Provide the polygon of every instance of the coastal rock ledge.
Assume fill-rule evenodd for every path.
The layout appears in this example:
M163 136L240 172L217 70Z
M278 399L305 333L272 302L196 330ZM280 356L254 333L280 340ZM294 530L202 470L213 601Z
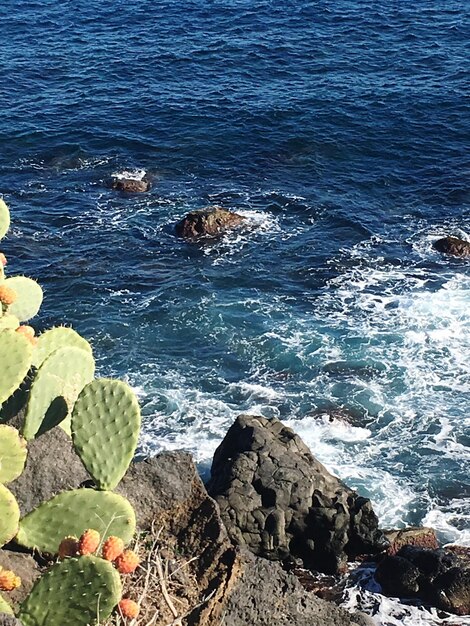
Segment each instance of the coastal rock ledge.
M209 493L218 503L223 521L232 540L238 545L247 547L255 554L268 559L285 561L327 573L346 572L347 561L359 555L378 553L389 544L378 527L378 520L368 499L360 496L328 471L312 454L300 437L278 420L248 415L240 415L232 426L214 456L210 480L207 486Z
M433 243L433 247L438 251L442 253L454 256L463 257L470 257L470 242L459 238L450 236L446 236L437 240Z

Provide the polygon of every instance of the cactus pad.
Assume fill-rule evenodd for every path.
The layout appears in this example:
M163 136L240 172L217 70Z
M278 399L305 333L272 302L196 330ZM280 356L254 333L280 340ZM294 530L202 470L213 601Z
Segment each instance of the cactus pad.
M8 602L0 595L0 617L1 619L3 617L2 614L13 615L14 613L12 608ZM0 618L0 620L0 624L6 623L7 624L11 623L13 625L19 624L21 626L20 622L15 621L7 622L4 619L2 622Z
M22 472L25 464L27 453L26 443L15 428L7 425L0 425L0 483L7 483L16 479Z
M35 353L33 356L33 364L38 367L55 351L60 348L67 347L75 347L83 349L91 354L92 350L88 342L75 331L71 328L63 327L56 327L46 331L39 336Z
M59 494L47 502L42 504L22 519L16 540L20 544L29 548L52 554L56 553L62 539L68 535L81 536L86 529L93 528L99 532L105 541L108 536L115 535L119 537L127 544L131 539L135 531L135 513L129 502L123 497L114 493L89 489L78 489Z
M20 512L18 504L13 494L4 485L0 484L0 546L1 546L7 543L17 534L20 517Z
M111 564L97 557L91 556L84 556L77 558L69 559L55 565L36 583L31 592L21 606L19 616L24 626L85 626L106 620L120 599L122 590L119 575Z
M7 329L16 330L19 325L19 319L15 316L8 313L4 313L0 318L0 332ZM0 304L0 309L2 308Z
M94 479L100 489L110 490L115 488L125 473L134 455L138 439L141 420L139 404L130 387L121 381L106 379L97 379L84 387L75 403L72 415L72 437L75 448L85 466Z
M7 400L20 385L27 374L31 364L33 348L26 338L17 333L12 330L4 330L0 335L0 362L1 366L0 385L0 404Z
M18 317L20 321L24 322L29 320L37 314L42 303L43 297L42 287L32 279L22 276L15 276L4 280L3 285L12 289L16 292L17 296L16 300L8 308L8 312Z
M83 387L93 379L95 367L94 359L89 352L76 347L65 347L57 350L48 356L39 369L32 385L26 412L23 434L27 440L34 438L44 420L49 409L57 413L64 410L64 405L59 403L52 406L55 399L61 396L65 401L68 410L62 415L56 414L54 419L49 419L53 423L58 423L65 418ZM70 428L66 426L64 430L69 432ZM69 416L65 421L70 421Z
M10 215L9 210L5 202L0 198L0 239L4 237L8 230L10 225Z

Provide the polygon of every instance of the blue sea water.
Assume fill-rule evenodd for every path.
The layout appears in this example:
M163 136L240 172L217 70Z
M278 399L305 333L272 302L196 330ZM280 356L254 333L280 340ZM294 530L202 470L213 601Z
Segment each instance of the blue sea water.
M438 528L441 540L470 544L470 415L470 277L468 261L441 257L431 243L444 233L470 238L469 1L421 0L415 2L358 0L277 2L237 0L128 1L4 0L1 7L0 191L12 210L13 228L1 245L10 259L10 271L35 276L45 289L45 301L36 328L69 323L93 343L100 375L125 377L139 394L145 419L141 451L184 448L193 452L204 475L214 450L238 412L278 416L296 429L330 470L371 498L384 526L426 523ZM207 246L189 244L174 237L173 224L190 210L216 203L246 215L249 226ZM113 173L143 169L154 179L150 194L122 195L106 185ZM352 424L336 419L340 408L350 411Z

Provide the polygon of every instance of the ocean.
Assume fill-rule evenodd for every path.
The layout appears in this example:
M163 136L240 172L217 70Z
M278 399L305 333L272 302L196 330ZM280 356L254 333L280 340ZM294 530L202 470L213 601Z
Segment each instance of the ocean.
M371 499L384 527L424 524L435 527L441 541L470 545L470 400L470 276L468 260L441 256L431 244L446 233L470 239L469 1L421 0L416 2L357 0L283 2L235 0L127 1L3 0L1 14L0 190L12 213L12 230L1 246L9 258L9 271L34 276L46 290L41 314L32 322L38 331L57 324L71 325L92 343L100 376L124 377L139 394L144 417L140 454L183 448L192 452L203 476L207 476L213 452L237 414L246 412L279 417L302 436L316 456L346 483ZM245 215L248 226L203 246L176 238L173 225L188 212L214 203ZM379 624L447 624L434 613L384 600L381 608L368 608ZM108 188L112 174L144 170L154 183L148 194L125 195Z

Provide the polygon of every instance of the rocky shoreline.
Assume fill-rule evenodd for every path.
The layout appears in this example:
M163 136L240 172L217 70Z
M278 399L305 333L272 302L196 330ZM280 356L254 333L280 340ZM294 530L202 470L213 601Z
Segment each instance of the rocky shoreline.
M128 498L137 513L138 531L137 543L143 557L141 572L128 579L129 592L146 594L142 602L142 620L154 618L154 625L232 626L277 624L299 626L364 626L375 623L363 613L352 613L315 595L339 599L312 583L307 570L329 572L337 583L354 560L373 559L379 562L376 578L390 595L420 598L423 602L463 616L470 611L470 558L466 549L439 551L434 532L429 529L382 532L370 502L347 487L317 461L297 434L277 420L245 415L239 416L216 452L209 483L205 487L188 452L167 452L132 464L116 491ZM24 515L61 490L93 485L66 433L56 427L30 443L26 469L10 486ZM25 553L12 543L0 551L0 566L17 571L24 583L9 599L21 603L46 563L44 556ZM153 592L149 576L150 571L156 571Z

